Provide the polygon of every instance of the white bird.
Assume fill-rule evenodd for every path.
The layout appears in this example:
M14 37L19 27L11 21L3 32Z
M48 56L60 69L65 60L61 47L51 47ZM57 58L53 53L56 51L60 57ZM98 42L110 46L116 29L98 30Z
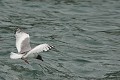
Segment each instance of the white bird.
M29 64L27 60L27 58L33 58L38 59L43 61L42 57L38 54L40 52L47 51L53 47L54 46L51 46L45 43L46 44L43 44L39 45L32 49L31 50L30 43L30 39L29 34L26 33L22 31L18 28L15 35L16 39L16 47L18 51L18 53L11 52L10 57L12 59L21 59L25 61L25 62Z

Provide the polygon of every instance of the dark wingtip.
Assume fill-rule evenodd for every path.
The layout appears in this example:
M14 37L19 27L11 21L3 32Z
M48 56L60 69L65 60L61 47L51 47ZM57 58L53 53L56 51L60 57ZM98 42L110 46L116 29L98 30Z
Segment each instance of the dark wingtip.
M17 31L20 32L21 31L19 27L17 27L14 32L15 35Z
M39 55L35 58L42 61L43 61L42 57Z

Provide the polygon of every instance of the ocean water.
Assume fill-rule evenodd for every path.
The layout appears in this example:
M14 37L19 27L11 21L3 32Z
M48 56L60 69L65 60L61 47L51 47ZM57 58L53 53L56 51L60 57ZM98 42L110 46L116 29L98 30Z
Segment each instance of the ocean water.
M120 80L120 0L0 0L0 80ZM33 59L29 59L30 64L26 64L23 60L11 60L9 57L11 52L17 52L15 45L15 41L14 32L17 27L21 28L24 31L30 34L31 38L31 46L33 47L40 44L45 43L55 46L55 48L47 52L40 53L44 60L43 62L38 60Z

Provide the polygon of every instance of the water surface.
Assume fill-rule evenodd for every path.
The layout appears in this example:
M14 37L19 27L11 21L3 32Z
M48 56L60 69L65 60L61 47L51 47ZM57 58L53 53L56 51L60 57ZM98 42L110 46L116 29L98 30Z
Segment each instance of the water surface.
M0 80L119 80L120 78L120 54L119 56L120 48L120 10L120 0L0 0ZM21 60L12 60L9 58L10 52L17 52L15 44L14 30L18 27L24 31L30 34L31 38L31 46L33 47L39 44L48 43L55 46L55 49L51 50L52 51L40 53L43 56L44 62L37 60L33 59L29 60L30 65L25 63Z

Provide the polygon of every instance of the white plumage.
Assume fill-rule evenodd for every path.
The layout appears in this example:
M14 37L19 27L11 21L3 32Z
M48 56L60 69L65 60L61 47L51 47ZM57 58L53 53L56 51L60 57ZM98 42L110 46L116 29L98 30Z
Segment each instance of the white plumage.
M31 50L24 56L22 57L26 58L28 56L29 58L29 55L33 55L34 53L38 53L44 51L48 51L51 47L47 44L42 44L37 46Z
M11 51L10 58L13 59L17 59L22 58L23 54L19 54L12 52Z
M46 44L43 44L39 45L32 49L31 50L30 43L30 39L29 34L28 34L24 32L23 32L18 28L15 35L16 39L16 47L18 51L18 53L11 52L10 57L12 59L20 59L20 58L24 60L24 61L28 63L28 60L27 62L26 58L31 57L42 60L42 58L38 53L43 51L47 51L53 47L49 45L45 43Z
M15 35L16 39L16 47L18 51L18 53L21 53L31 50L30 44L28 43L30 43L30 39L29 34L25 33L26 32L21 32L19 28Z

